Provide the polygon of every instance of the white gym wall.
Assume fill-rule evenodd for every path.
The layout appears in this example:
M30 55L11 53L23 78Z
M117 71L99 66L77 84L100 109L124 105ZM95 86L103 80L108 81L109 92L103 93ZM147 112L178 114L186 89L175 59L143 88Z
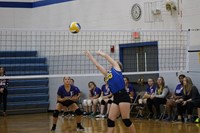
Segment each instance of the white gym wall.
M72 21L76 21L80 23L83 29L116 30L124 30L147 29L158 29L162 30L171 29L181 30L194 29L200 29L200 4L199 0L172 0L177 7L177 11L172 14L165 9L165 2L169 0L75 0L73 1L39 7L35 8L0 8L0 28L13 28L48 29L64 29L68 30L68 26ZM99 87L103 84L103 77L88 77L80 78L74 77L75 83L83 92L85 95L87 92L87 83L91 80L95 81ZM147 17L156 17L154 16L148 16L144 13L148 11L144 8L145 4L150 4L150 2L155 3L163 2L163 4L156 6L161 12L159 19L153 19L153 22L147 22ZM49 83L50 91L50 110L55 108L56 91L59 85L62 84L62 78L57 78L55 79L50 79L50 85ZM200 31L191 31L189 44L191 50L200 50ZM192 52L189 56L189 70L200 71L199 52ZM169 73L167 74L162 74L171 90L174 89L178 82L177 73ZM141 7L142 11L142 15L140 20L134 21L131 16L131 8L134 3L138 3ZM200 86L198 73L185 73L186 75L191 76L194 83L200 90ZM37 0L13 0L16 2L32 2Z

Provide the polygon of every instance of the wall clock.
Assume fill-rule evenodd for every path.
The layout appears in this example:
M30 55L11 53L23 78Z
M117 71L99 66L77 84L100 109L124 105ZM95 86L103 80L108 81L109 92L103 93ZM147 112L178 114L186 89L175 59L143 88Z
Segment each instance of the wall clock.
M131 11L131 13L133 20L137 21L141 18L142 12L140 5L136 3L136 4L133 5Z

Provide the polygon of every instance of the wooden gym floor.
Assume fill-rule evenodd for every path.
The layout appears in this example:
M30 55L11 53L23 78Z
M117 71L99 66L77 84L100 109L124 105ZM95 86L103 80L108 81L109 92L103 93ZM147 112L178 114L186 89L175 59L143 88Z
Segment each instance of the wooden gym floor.
M35 114L17 115L11 115L6 117L0 116L0 133L49 133L52 125L52 113L43 113L39 114ZM183 123L169 122L161 121L149 120L143 119L143 120L132 118L133 123L134 122L137 132L138 133L200 133L200 124L188 123L187 124ZM82 122L82 123L85 128L85 133L106 133L107 128L106 125L106 119L99 119L88 117L83 117ZM76 133L76 125L75 118L63 118L60 116L57 124L57 128L55 132L56 133ZM128 133L128 131L120 119L118 119L116 123L115 133Z

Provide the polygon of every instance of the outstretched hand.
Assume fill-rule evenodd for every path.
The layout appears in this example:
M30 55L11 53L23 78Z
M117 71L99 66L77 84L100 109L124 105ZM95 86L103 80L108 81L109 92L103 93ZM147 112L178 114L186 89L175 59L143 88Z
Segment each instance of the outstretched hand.
M89 51L85 51L84 54L87 56L91 55Z
M100 50L96 52L97 55L104 56L106 54L102 51Z

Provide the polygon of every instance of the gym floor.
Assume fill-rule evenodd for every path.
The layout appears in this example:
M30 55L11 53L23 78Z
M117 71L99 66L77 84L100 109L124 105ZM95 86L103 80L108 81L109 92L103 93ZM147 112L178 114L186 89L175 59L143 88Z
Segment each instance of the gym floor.
M1 116L0 117L0 133L49 133L52 125L52 113L42 113L40 114L36 114L14 115L10 115L5 117ZM190 123L181 123L171 122L159 121L143 119L137 119L133 118L131 119L135 125L137 133L200 133L200 124ZM85 128L85 133L106 133L107 129L106 122L107 119L100 118L84 117L83 116L82 123L82 124ZM60 115L57 124L57 128L55 132L56 133L76 133L76 122L74 117L66 118L61 117ZM115 133L128 133L127 129L119 118L116 122L116 128Z

